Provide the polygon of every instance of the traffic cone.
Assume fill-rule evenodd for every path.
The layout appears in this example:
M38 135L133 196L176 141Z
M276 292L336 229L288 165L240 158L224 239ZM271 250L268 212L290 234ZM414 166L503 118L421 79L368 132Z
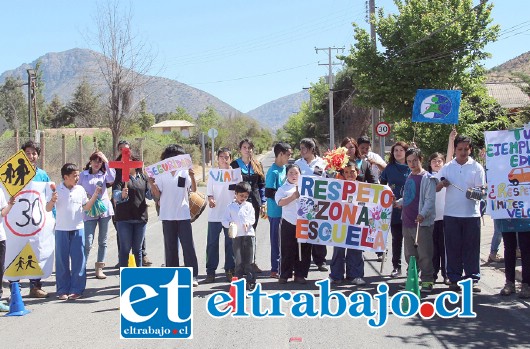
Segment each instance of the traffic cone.
M133 254L131 252L129 255L128 263L128 267L137 267L135 260L135 258Z
M421 296L419 284L419 279L416 261L416 257L411 255L409 262L406 285L405 286L405 290L413 293L417 295L420 300ZM404 298L402 306L403 311L407 312L409 308L409 303L407 298Z
M225 308L225 309L231 306L232 306L232 312L235 312L236 310L236 288L233 283L233 282L238 280L238 278L236 277L232 277L231 285L229 291L229 295L230 295L232 300L229 302Z
M14 281L11 285L11 294L10 311L4 316L22 316L28 314L30 311L26 309L25 308L20 291L19 283Z

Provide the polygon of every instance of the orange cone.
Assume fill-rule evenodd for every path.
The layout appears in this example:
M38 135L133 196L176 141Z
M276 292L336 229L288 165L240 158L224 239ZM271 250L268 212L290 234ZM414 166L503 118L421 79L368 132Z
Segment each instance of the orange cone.
M229 291L229 295L230 295L232 299L227 305L225 308L225 309L231 306L232 308L232 312L235 312L236 310L236 288L233 283L233 282L238 280L238 278L236 277L232 277L232 280L231 285Z

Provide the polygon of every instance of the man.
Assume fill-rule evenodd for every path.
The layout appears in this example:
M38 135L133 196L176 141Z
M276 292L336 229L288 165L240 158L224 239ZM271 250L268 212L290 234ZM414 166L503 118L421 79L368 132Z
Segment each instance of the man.
M446 254L447 275L451 283L450 290L459 291L458 281L470 278L474 280L473 292L481 292L478 282L480 277L480 235L481 231L480 216L480 202L466 198L465 189L485 186L485 172L482 166L470 157L473 149L472 139L458 134L454 141L455 153L456 157L440 170L436 176L441 180L437 185L437 192L446 186L446 194L444 212L444 230Z
M379 176L381 172L386 168L386 162L377 154L371 151L371 143L370 139L366 136L362 136L357 139L358 148L362 158L366 159L371 165L370 169L372 173L376 180L376 183L379 183Z

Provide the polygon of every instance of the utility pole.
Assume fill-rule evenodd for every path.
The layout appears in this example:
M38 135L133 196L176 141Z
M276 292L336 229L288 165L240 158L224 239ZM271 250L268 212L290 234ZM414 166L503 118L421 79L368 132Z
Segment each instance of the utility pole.
M375 128L378 121L380 117L380 111L376 108L372 107L370 111L371 117L371 142L374 147L379 143L379 152L380 156L384 158L385 152L384 146L380 138L377 143ZM370 25L370 31L372 43L377 50L376 33L374 24L372 20L373 16L375 16L375 0L368 0L368 21Z
M344 52L345 47L339 48L335 47L321 48L315 48L317 55L320 50L328 50L328 64L318 64L321 65L328 65L329 101L329 123L330 145L330 150L334 149L335 145L334 132L334 120L333 99L333 86L332 65L339 65L339 63L333 63L331 54L332 50L336 51L340 50Z

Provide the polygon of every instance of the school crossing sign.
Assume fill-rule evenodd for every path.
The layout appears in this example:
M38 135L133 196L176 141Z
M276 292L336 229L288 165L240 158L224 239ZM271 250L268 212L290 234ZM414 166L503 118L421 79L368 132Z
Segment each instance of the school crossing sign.
M10 196L14 196L22 190L33 178L37 173L26 156L24 150L20 150L0 166L0 178L2 181L6 190Z

